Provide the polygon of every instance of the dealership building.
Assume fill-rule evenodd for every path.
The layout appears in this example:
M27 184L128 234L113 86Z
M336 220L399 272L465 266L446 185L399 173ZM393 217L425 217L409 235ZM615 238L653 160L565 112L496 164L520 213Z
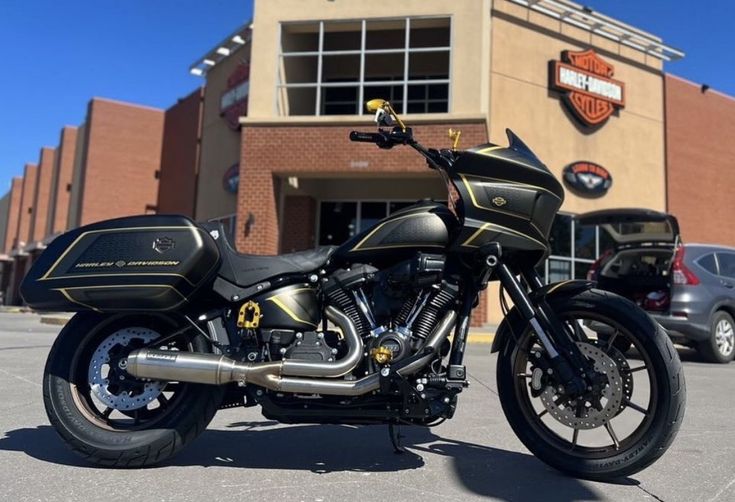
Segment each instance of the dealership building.
M685 55L655 36L565 0L423 0L356 2L325 0L255 0L253 20L229 35L191 66L191 72L202 77L204 85L166 110L154 110L157 144L148 144L146 187L137 203L113 208L114 215L101 211L84 212L80 200L108 197L103 187L86 186L75 161L63 142L94 145L100 155L132 155L135 150L103 152L112 145L95 144L93 106L82 130L64 129L57 149L43 149L37 165L29 165L0 204L5 223L6 270L26 269L34 252L61 230L111 216L147 212L179 212L200 220L222 220L241 253L274 254L342 242L398 209L422 198L447 199L444 184L413 150L397 148L389 152L347 140L350 129L368 130L373 124L362 103L377 96L389 100L425 146L450 147L447 129L462 130L460 148L488 142L504 145L506 127L518 134L565 184L568 193L552 232L552 253L541 270L548 281L582 277L607 244L604 232L576 225L574 214L605 208L638 207L671 212L679 218L683 240L735 245L735 228L724 225L732 214L722 182L735 165L735 99L664 73L662 64ZM499 312L492 293L478 310L475 323L494 322ZM30 199L46 217L29 218L24 203ZM3 287L12 286L18 271L3 275ZM64 154L72 168L62 169ZM92 153L81 155L89 166Z

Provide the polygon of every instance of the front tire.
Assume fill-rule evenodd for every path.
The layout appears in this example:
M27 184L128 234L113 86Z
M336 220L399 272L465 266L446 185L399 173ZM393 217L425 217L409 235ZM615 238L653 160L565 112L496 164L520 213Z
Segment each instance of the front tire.
M43 378L43 398L48 418L65 443L91 463L111 467L138 467L152 465L172 456L198 436L212 419L222 399L222 388L177 382L143 382L125 374L118 362L135 347L177 330L179 326L168 317L160 315L104 315L84 312L74 316L57 337L48 357ZM209 345L200 334L186 334L166 343L170 350L209 352Z
M606 369L615 361L615 373L610 373L606 407L600 412L577 400L564 402L552 385L534 399L528 374L531 363L526 355L541 350L532 332L521 323L517 313L512 312L510 320L520 343L510 335L500 353L497 368L498 391L503 410L516 435L533 454L549 465L572 476L595 480L609 480L631 475L649 466L665 452L674 439L683 419L686 393L682 366L677 353L665 331L644 312L626 299L607 292L591 290L563 299L549 299L550 306L559 318L587 333L578 335L589 359L596 357ZM597 323L608 324L629 339L643 360L629 363L622 352L615 349L607 334L596 339L592 329ZM645 369L649 385L647 407L635 402L633 374L640 375ZM629 427L632 432L622 439L614 430L614 423L624 423L627 431L630 415L617 419L625 413L643 415L641 424ZM589 437L589 445L582 445L580 430ZM645 387L638 389L645 396Z

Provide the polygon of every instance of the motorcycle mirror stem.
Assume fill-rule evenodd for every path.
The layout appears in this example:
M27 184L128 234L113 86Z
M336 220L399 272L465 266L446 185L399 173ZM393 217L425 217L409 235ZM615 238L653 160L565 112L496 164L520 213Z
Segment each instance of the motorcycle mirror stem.
M399 117L389 102L380 98L375 98L366 102L366 108L369 113L375 113L375 119L378 125L383 125L390 126L391 122L383 123L383 120L386 115L397 123L403 132L406 132L406 126L403 121Z

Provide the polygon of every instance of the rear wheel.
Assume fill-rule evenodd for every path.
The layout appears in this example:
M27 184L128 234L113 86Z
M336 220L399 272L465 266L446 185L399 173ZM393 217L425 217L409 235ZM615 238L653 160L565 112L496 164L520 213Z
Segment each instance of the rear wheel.
M533 331L516 322L514 330L519 337L519 343L510 336L500 354L497 367L498 388L501 404L511 426L524 445L541 460L560 470L577 477L600 480L607 480L627 476L643 469L659 458L671 444L680 426L684 411L685 391L683 372L679 357L665 332L642 311L625 299L607 292L592 290L550 303L558 318L569 327L583 356L593 363L595 371L605 375L605 386L576 399L566 396L563 388L556 385L542 362L546 356ZM637 358L628 357L616 347L616 339L628 341L636 350Z
M222 388L178 382L144 381L130 376L125 370L125 357L133 350L147 345L173 351L209 352L209 346L202 335L188 331L167 340L163 337L181 328L171 318L161 315L105 315L82 313L76 315L62 330L50 352L45 369L43 386L44 402L49 420L65 442L75 451L93 463L108 466L141 466L154 464L172 456L201 433L213 417L222 398Z
M726 364L733 360L735 353L735 323L730 315L723 311L718 311L713 315L710 326L710 337L706 340L702 341L697 347L698 351L703 358L709 362Z

